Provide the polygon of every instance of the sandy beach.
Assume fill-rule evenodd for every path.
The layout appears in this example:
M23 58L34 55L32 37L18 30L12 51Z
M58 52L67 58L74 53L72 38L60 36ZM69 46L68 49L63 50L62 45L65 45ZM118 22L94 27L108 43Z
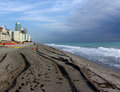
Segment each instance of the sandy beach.
M109 69L107 68L92 62L88 60L74 55L70 53L59 50L52 47L46 46L47 45L37 44L36 43L35 48L33 51L33 43L28 43L30 44L22 45L20 46L24 48L12 48L0 47L0 92L120 92L120 73Z

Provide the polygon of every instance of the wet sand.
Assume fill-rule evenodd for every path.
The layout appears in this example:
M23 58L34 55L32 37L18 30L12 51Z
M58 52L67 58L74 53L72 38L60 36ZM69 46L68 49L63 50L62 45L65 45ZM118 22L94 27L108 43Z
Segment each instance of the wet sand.
M22 49L14 49L14 48L7 50L9 48L4 48L5 50L0 55L0 92L120 92L120 73L118 72L113 71L104 67L82 58L76 56L71 54L71 53L66 52L56 49L55 48L40 44L36 44L35 46L35 50L32 50L33 44L30 44L30 45Z

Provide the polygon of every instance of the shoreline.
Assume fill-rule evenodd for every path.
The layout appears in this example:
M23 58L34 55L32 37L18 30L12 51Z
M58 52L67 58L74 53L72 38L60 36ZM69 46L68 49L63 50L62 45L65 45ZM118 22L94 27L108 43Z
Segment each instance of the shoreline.
M99 63L96 61L91 60L82 56L76 55L70 52L66 51L63 52L66 52L78 57L79 58L83 59L90 62L97 64L97 65L105 67L107 69L114 71L118 73L120 73L120 69L115 68L110 66L104 65L106 64ZM62 49L62 51L63 51L63 50Z
M119 71L113 70L105 66L85 58L87 58L81 57L68 52L66 53L74 55L76 57L82 60L82 61L85 61L86 64L85 65L83 65L83 67L87 67L88 68L88 70L90 69L92 72L94 72L99 75L101 78L104 78L107 81L114 84L116 81L112 80L112 78L109 79L109 77L111 77L111 76L108 76L108 75L113 75L112 77L113 77L113 79L116 77L113 77L113 76L116 76L117 78L119 78L118 80L119 80L118 85L119 85L119 87L120 87L120 72ZM74 63L77 64L79 67L81 67L81 64L80 64L81 62L78 61ZM99 72L97 71L99 67ZM116 83L116 86L117 86L117 83ZM101 72L99 73L99 72ZM100 73L102 73L100 74ZM105 74L105 73L107 73ZM119 89L120 90L120 88ZM95 67L94 67L95 66ZM93 67L94 67L94 68ZM84 69L83 69L84 70ZM96 69L96 70L95 70ZM107 75L107 76L106 75ZM102 76L102 77L101 77Z
M69 56L72 56L70 57L74 56L75 58L74 62L75 61L77 61L73 63L77 65L81 68L82 67L84 67L83 70L84 74L86 71L84 72L84 68L85 68L88 70L93 71L91 72L95 72L93 73L99 77L103 78L104 81L105 79L105 81L110 83L115 84L115 85L120 91L120 72L110 69L109 68L104 66L100 64L90 60L83 57L81 57L72 53L71 53L67 51L65 51L58 49L58 50L63 52ZM88 79L91 80L91 79L88 78L92 76L89 76L89 74L85 74ZM95 80L92 80L92 84L94 81ZM54 48L53 46L52 48ZM99 81L98 82L99 84Z
M97 62L98 61L94 61L84 57L76 55L67 51L60 50L62 51L72 55L76 57L84 60L94 64L101 67L106 69L120 74L120 73L119 69L112 69L108 66Z
M35 50L32 49L33 44L31 44L31 45L24 48L18 50L14 49L12 50L14 51L8 51L6 50L7 55L6 56L2 55L1 59L2 61L2 57L4 58L0 66L4 66L0 68L0 78L4 77L3 78L5 79L4 80L0 80L0 92L3 88L5 89L6 87L7 92L16 92L14 91L24 92L22 91L28 92L32 91L37 92L41 91L50 92L92 92L96 91L99 92L104 91L113 92L120 91L120 73L116 72L89 60L83 58L79 56L74 55L74 54L57 49L46 45L40 44L36 44L35 46ZM9 86L1 86L3 85L3 81L7 81L4 83L8 83L5 85L9 85ZM10 71L14 76L14 77L8 75ZM9 72L5 69L3 68L8 67L9 71ZM23 55L27 59L23 60ZM24 70L26 66L27 65L30 67L27 67L25 71ZM10 85L14 85L14 87L9 87L11 86ZM23 62L27 60L28 63ZM17 73L13 70L19 71ZM15 86L13 82L17 82L15 84ZM19 62L17 61L18 59L19 57ZM6 76L7 79L4 78ZM7 78L7 77L11 77L9 78ZM15 51L16 53L13 52ZM21 71L22 71L24 72L20 72Z
M68 51L65 51L54 47L50 46L51 47L62 51L70 54L77 57L85 60L96 64L100 66L102 66L106 68L107 69L114 71L118 73L120 73L120 69L115 68L110 66L104 65L106 64L99 63L96 61L91 60L82 56L77 55ZM42 44L48 46L50 45Z
M104 46L100 46L94 47L93 45L91 46L83 46L78 44L80 43L72 44L74 43L68 44L70 43L62 44L63 43L59 44L54 44L50 43L52 44L48 43L50 44L44 44L46 45L54 47L61 50L66 51L75 55L83 58L96 63L106 67L108 68L119 72L120 70L119 55L119 50L118 48L113 46L114 47L109 48L111 47L106 47L103 45Z

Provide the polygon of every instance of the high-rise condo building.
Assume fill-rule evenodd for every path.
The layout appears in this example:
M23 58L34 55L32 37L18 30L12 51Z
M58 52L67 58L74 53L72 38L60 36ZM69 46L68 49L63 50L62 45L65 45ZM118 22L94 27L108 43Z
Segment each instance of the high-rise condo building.
M17 31L21 32L21 25L18 21L15 25L15 31Z
M27 28L26 26L23 30L26 35L27 33Z
M22 30L21 28L21 32L24 34L27 34L27 28L23 28Z

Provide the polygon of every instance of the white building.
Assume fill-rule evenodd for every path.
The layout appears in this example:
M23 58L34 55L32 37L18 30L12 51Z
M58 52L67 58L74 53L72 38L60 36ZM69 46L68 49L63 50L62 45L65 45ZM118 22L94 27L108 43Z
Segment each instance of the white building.
M28 34L25 34L25 41L28 41Z
M11 40L9 34L8 34L6 29L4 27L0 27L0 41L10 41Z
M29 34L28 39L29 43L31 40L31 36Z
M14 38L13 31L9 30L8 29L8 33L11 40L15 39Z
M20 26L19 25L16 25L16 28L17 30L16 31L7 30L7 29L6 30L4 26L0 27L0 41L11 41L13 40L18 42L31 41L32 38L31 38L31 36L27 34L27 28L24 28L24 30L23 31L20 31L21 30L21 25ZM19 29L19 30L18 30Z
M14 39L13 37L14 40L19 42L20 40L20 32L18 31L14 31Z
M22 42L23 42L23 34L21 33L19 33L19 41Z
M26 42L25 38L25 35L24 33L22 37L24 38L22 38L24 42L25 40Z
M1 28L0 26L0 32L5 33L7 33L7 31L3 25Z
M2 32L0 32L0 42L2 39L1 40L2 37Z
M18 31L14 31L14 38L12 38L16 41L21 42L27 41L31 41L31 39L30 35L26 34L24 34Z
M4 34L0 32L0 41L10 41L11 40L9 36L10 35Z

